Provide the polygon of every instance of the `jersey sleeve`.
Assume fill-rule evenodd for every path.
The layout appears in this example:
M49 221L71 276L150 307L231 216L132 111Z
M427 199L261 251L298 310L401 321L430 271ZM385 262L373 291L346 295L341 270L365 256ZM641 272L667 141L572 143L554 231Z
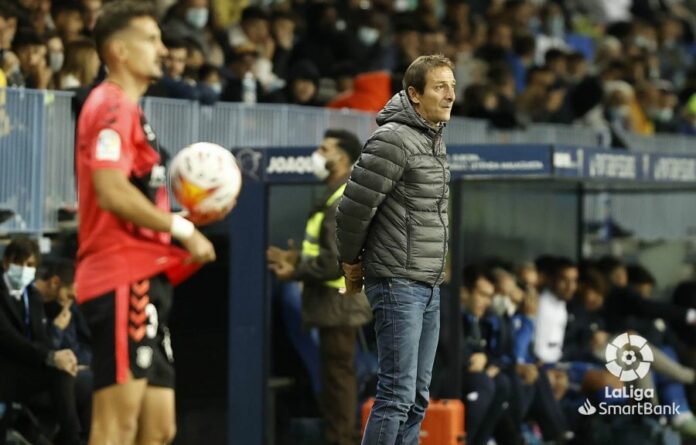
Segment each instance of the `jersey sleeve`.
M104 102L101 107L97 107L95 114L91 120L93 124L88 132L89 136L87 143L87 154L91 170L102 169L120 169L128 176L132 169L135 155L132 138L134 121L132 108L122 102Z

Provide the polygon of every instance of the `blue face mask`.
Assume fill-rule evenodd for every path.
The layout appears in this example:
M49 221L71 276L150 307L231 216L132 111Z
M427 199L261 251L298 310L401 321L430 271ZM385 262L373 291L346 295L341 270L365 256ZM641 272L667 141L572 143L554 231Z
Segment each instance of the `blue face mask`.
M186 12L186 21L192 26L197 29L201 29L205 27L208 22L209 14L209 9L202 7L195 8L189 8Z
M36 271L36 267L25 267L14 264L10 264L6 274L11 290L22 290L28 286L35 278Z

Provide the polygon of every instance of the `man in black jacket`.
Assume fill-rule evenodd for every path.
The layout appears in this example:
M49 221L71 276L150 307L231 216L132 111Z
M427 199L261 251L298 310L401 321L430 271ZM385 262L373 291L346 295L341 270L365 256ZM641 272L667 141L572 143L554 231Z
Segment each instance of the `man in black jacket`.
M52 350L48 336L43 302L37 291L30 285L34 278L40 256L37 244L33 241L23 238L12 241L5 250L3 260L3 275L0 281L0 377L0 402L25 402L37 394L46 391L50 391L55 415L60 425L60 431L55 443L62 444L79 444L79 435L80 429L74 400L74 377L77 372L77 360L71 349ZM5 425L1 419L0 424L0 437L4 438Z
M409 67L404 75L403 90L394 96L377 116L379 127L365 145L337 210L337 235L339 259L342 263L347 282L347 294L361 290L364 276L366 292L375 316L379 363L379 372L376 398L363 439L363 444L416 444L429 399L429 387L439 334L439 285L443 282L448 238L447 208L450 178L442 132L451 112L455 97L455 83L451 61L441 55L420 56Z

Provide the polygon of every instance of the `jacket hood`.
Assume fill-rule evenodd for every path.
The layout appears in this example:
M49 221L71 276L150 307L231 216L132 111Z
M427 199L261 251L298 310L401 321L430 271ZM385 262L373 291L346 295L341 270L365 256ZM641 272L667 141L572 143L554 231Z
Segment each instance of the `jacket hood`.
M381 126L387 123L393 122L406 125L423 130L428 132L437 133L438 130L429 125L414 109L404 90L403 90L393 96L385 106L378 114L376 120L377 124Z

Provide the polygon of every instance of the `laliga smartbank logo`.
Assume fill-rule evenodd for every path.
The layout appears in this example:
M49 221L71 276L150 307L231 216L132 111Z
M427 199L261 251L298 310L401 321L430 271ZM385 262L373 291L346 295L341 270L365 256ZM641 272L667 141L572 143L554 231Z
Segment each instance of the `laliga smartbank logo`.
M652 351L648 345L646 339L638 335L625 333L616 337L612 342L608 343L605 350L606 366L607 370L617 377L623 382L631 382L643 378L648 374L651 364L654 360Z
M660 415L672 416L680 414L680 405L673 403L669 405L661 405L653 404L655 397L655 389L651 387L637 387L632 384L619 388L605 387L604 400L595 407L588 398L578 409L579 414L592 415L596 413L603 415ZM654 358L653 353L646 339L638 335L625 333L618 336L611 342L607 344L605 351L606 369L624 383L634 382L647 376Z

